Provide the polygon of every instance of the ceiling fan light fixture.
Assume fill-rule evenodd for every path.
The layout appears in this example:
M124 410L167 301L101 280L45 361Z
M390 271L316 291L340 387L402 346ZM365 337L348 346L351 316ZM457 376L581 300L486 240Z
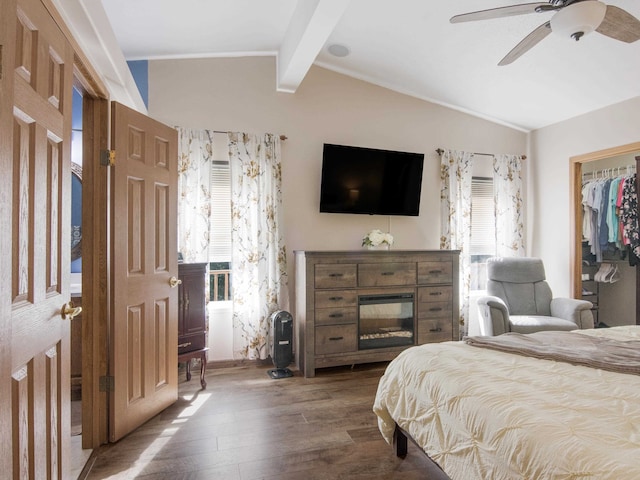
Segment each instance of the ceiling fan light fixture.
M566 6L559 11L551 18L550 23L552 32L568 39L578 40L583 36L595 30L602 22L605 16L607 8L605 4L597 0L585 0Z

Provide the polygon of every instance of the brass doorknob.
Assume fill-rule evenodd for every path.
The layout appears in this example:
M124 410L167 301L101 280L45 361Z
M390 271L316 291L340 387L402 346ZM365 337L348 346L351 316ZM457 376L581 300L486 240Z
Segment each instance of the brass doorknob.
M82 312L82 307L78 307L74 306L73 302L69 301L67 304L63 305L61 312L61 315L63 319L71 319L75 317Z
M174 276L172 276L169 281L171 288L174 288L182 283L182 280L178 279Z

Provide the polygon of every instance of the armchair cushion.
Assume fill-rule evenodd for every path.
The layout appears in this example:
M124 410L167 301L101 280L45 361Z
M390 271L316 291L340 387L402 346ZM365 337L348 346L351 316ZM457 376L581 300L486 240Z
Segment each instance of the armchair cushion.
M508 257L506 258L494 258L489 260L487 267L488 278L487 289L488 294L502 298L508 306L511 315L551 315L550 304L552 297L551 289L547 283L543 263L539 258L517 257Z
M566 331L575 330L579 328L577 324L569 320L552 316L530 315L516 315L510 317L510 331L524 334L537 332L543 330L561 330Z

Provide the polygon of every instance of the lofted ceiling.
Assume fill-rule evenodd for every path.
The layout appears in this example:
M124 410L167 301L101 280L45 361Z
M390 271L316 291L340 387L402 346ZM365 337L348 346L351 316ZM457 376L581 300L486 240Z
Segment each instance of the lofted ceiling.
M458 0L452 1L392 0L102 0L102 6L126 60L212 57L277 56L278 67L277 90L293 93L312 64L400 92L466 112L526 131L533 130L640 95L640 42L624 43L594 32L577 42L551 34L512 64L504 66L496 65L520 40L555 14L548 12L455 24L448 22L452 15L527 2L502 0ZM640 0L609 0L604 3L617 6L640 18ZM328 47L335 44L347 47L350 53L342 58L331 54Z

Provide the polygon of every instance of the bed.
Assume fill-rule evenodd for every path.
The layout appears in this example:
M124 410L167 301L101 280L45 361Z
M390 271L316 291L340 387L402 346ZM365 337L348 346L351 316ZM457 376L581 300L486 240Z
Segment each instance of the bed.
M416 444L453 480L544 479L587 479L640 480L640 375L616 372L558 361L536 358L471 346L464 342L446 342L413 347L404 351L390 363L380 381L373 407L381 434L388 443L400 445L399 455L404 453L402 446L406 436ZM570 335L585 335L626 342L640 342L640 326L620 327L573 331Z

